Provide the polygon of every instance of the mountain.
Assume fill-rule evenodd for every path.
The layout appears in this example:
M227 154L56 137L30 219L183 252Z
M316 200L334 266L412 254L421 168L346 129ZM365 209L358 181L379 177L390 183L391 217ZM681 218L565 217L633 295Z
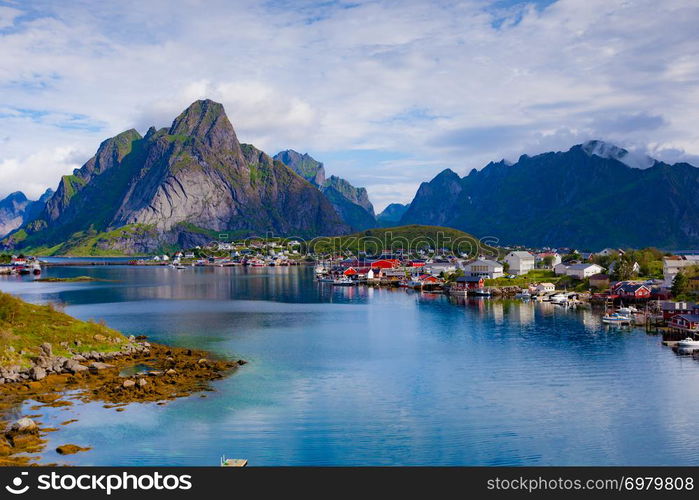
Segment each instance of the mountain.
M355 230L363 230L377 226L373 206L369 200L366 188L356 188L347 181L334 175L326 178L324 165L307 154L301 154L293 150L286 150L275 154L274 159L282 162L319 189L331 202L339 216Z
M481 237L495 236L503 243L539 246L566 246L592 250L608 247L637 247L654 246L666 249L692 248L699 245L699 169L687 163L668 164L634 154L603 141L592 141L571 147L567 152L550 152L531 157L523 154L514 165L502 161L489 164L480 171L474 170L462 178L450 170L443 171L431 181L420 186L413 201L401 220L401 224L425 224L444 225L468 231Z
M4 199L0 201L0 238L15 230L28 221L33 220L43 209L47 201L53 194L53 190L49 189L36 201L28 200L24 193L18 191L10 194Z
M350 229L338 216L329 201L313 186L290 169L251 145L239 142L221 104L208 100L195 102L177 117L169 128L150 128L143 138L136 130L128 130L103 142L94 157L70 175L63 177L56 192L39 216L5 239L6 246L37 249L50 253L98 253L103 252L132 254L152 251L174 245L187 247L206 243L213 239L238 236L273 234L277 236L309 237L321 234L334 235L347 233Z
M380 227L386 227L395 226L401 219L409 207L409 204L391 203L376 217Z

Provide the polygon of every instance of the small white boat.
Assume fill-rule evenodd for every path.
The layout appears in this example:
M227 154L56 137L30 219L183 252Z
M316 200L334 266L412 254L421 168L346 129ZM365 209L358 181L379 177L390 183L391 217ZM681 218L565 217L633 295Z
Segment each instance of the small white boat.
M332 283L336 280L334 278L327 276L318 276L317 279L317 281L322 283L327 282Z
M532 296L529 290L522 290L522 291L516 294L515 297L523 300L527 300L531 299Z
M491 291L485 288L476 288L472 290L469 290L468 294L470 295L479 296L489 296L491 295Z
M688 337L683 340L682 340L677 343L677 347L681 349L699 349L699 340L695 340L690 337Z
M352 286L357 285L357 282L356 282L345 276L339 277L341 278L336 279L332 282L334 286Z
M613 313L609 313L605 314L602 318L602 322L606 324L614 324L623 325L627 324L629 325L633 322L630 316L624 315L617 312Z
M549 300L552 303L560 305L564 305L568 303L568 295L559 293L551 296Z
M315 274L319 275L324 274L328 271L327 270L324 265L316 265L314 269Z

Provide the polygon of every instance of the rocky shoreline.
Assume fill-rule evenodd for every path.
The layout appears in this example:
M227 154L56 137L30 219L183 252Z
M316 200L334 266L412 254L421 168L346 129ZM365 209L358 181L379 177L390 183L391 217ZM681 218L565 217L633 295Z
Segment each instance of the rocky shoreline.
M39 454L45 450L47 434L59 429L40 427L41 414L23 415L17 414L27 401L37 402L30 409L39 411L44 407L69 406L76 400L83 402L101 401L106 408L121 412L125 411L130 403L149 403L166 404L169 400L189 396L193 393L211 390L210 382L230 374L246 362L242 360L229 360L213 359L204 351L164 346L147 342L144 337L130 336L118 352L74 352L71 357L54 356L52 346L47 343L41 344L38 356L32 359L31 366L0 368L0 430L0 461L0 465L38 465L41 458ZM65 444L58 447L57 452L62 455L91 450L88 442L79 445ZM76 420L72 419L60 425L68 425Z

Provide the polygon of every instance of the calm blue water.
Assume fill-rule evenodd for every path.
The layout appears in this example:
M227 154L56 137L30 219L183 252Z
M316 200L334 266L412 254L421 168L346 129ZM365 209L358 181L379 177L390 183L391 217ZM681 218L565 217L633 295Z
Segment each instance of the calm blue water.
M46 421L51 426L75 417L80 420L50 435L49 449L66 442L95 448L67 458L48 451L46 461L83 465L216 465L220 455L249 458L251 465L381 465L385 464L474 465L524 465L699 464L699 435L694 428L699 409L699 363L676 355L642 331L607 330L591 312L571 312L551 306L494 301L450 302L447 297L394 290L330 287L313 283L311 268L230 269L218 268L175 269L125 267L52 267L44 276L88 275L116 281L84 283L37 283L14 277L0 277L0 288L35 302L62 302L68 313L83 319L99 319L129 334L145 334L155 341L195 347L250 360L237 374L218 382L207 398L193 397L164 405L134 404L121 414L95 403L48 410Z

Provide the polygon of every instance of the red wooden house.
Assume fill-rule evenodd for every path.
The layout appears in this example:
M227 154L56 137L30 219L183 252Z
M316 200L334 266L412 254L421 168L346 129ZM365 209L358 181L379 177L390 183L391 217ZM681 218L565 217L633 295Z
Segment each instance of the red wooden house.
M651 289L647 286L642 284L624 284L615 290L622 299L646 299L650 298L651 293Z
M689 332L699 333L699 315L695 314L678 314L680 315L673 316L669 324L670 328L675 328Z

